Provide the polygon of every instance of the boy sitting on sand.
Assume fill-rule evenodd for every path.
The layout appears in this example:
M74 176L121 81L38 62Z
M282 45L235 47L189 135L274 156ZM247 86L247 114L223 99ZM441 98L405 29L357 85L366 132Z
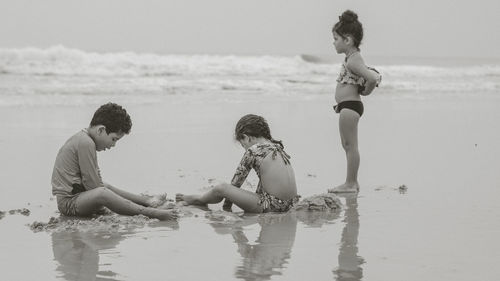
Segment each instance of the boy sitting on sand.
M104 151L115 146L118 140L130 132L132 124L130 117L124 108L114 103L108 103L101 106L95 113L88 128L80 131L67 140L57 154L52 176L52 194L56 196L58 208L61 214L68 216L89 216L99 211L102 207L106 207L112 211L122 215L136 215L141 214L153 218L164 220L177 218L176 212L171 210L154 209L165 201L165 195L152 197L133 194L119 189L103 182L99 170L96 151Z

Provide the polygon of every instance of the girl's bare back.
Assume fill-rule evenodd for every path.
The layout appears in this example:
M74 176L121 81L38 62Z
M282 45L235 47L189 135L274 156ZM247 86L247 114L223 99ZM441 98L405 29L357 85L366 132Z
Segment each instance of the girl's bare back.
M281 157L275 157L274 160L270 152L263 160L261 166L261 184L264 190L270 194L282 199L287 200L296 196L297 194L297 189L295 179L294 170L290 164L286 164Z

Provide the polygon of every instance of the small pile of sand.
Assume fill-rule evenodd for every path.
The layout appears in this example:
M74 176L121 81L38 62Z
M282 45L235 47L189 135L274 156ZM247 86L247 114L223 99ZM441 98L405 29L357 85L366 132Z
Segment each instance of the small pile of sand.
M399 191L401 194L405 194L408 190L408 187L404 184L402 184L397 187L393 187L385 186L386 185L379 186L374 189L375 191L379 191L390 188L391 189Z
M332 193L326 193L324 194L314 195L306 198L300 201L294 208L297 219L310 227L321 227L325 224L329 224L338 219L342 205L341 201L338 196Z
M242 221L243 219L235 213L223 211L210 211L205 214L205 218L209 219L212 222L218 224L233 224L233 223Z
M21 214L25 216L29 216L31 211L29 209L25 208L21 209L15 209L7 211L12 215L15 214Z
M325 194L314 195L306 198L298 202L294 209L299 210L323 211L331 210L337 210L341 209L342 204L339 198L335 194L331 193L323 193Z
M166 201L168 202L165 202L157 207L159 209L174 209L178 207L179 206L183 206L181 205L180 205L175 202L171 201Z
M31 224L30 227L32 231L37 232L45 230L48 230L56 228L60 220L54 217L51 217L49 221L50 222L45 223L36 221Z
M122 216L115 214L110 215L104 215L89 219L80 218L58 217L60 218L51 217L47 223L35 221L30 226L31 230L35 232L44 231L58 232L61 231L109 231L114 232L126 229L128 230L132 228L143 227L152 222L158 222L158 219L152 219L142 215L132 216Z

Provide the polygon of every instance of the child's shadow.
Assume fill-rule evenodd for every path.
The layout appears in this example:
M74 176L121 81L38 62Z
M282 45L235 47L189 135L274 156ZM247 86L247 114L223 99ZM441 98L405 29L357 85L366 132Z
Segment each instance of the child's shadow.
M280 275L280 272L291 256L291 250L295 240L296 229L297 225L297 217L291 213L285 214L244 215L241 221L238 221L231 225L221 225L216 222L210 223L218 234L231 234L238 247L238 252L242 258L241 264L236 267L235 272L235 277L246 280L268 280L274 275ZM249 241L245 232L245 227L250 226L258 223L260 230L258 237L255 241Z
M122 216L114 214L110 215L97 215L90 218L75 218L62 216L58 218L58 222L55 226L55 230L51 233L54 258L58 264L56 270L62 274L64 280L119 280L119 274L109 269L102 268L110 265L102 265L99 263L100 257L100 253L105 250L116 248L120 242L147 224L150 227L168 227L175 230L179 227L177 221L157 221L150 222L148 218L138 216L134 217Z
M52 232L52 247L55 259L58 263L56 270L61 273L64 280L116 280L118 274L109 270L99 271L99 252L103 250L115 248L125 237L122 233L98 234L87 232Z
M360 225L358 209L357 194L345 194L339 196L344 197L346 201L346 209L344 213L344 219L345 225L343 229L340 243L338 261L338 267L333 272L336 280L343 281L358 281L363 279L363 270L361 266L364 262L364 259L360 256L358 256L358 240Z
M291 257L291 254L295 239L298 221L313 227L319 227L325 223L328 223L339 218L339 211L292 211L282 214L274 213L269 213L257 215L252 215L246 214L242 216L232 213L224 212L223 214L218 212L214 215L208 216L211 221L210 223L216 232L223 235L230 234L237 245L238 251L242 258L241 264L236 267L235 272L235 277L246 280L267 280L271 279L273 275L280 275ZM244 228L255 225L258 225L260 229L258 237L255 241L250 241L247 237L248 231ZM221 224L221 220L218 215L224 217L227 223Z

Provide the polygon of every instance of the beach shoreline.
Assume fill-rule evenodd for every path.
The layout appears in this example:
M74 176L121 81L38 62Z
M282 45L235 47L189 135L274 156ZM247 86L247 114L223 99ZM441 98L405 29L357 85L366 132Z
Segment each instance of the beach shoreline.
M177 280L181 278L212 279L206 276L221 262L226 265L213 276L213 280L249 279L260 270L250 266L253 260L239 252L265 243L258 238L262 230L279 233L280 227L291 227L295 234L279 247L284 251L278 264L274 264L268 250L259 250L262 269L274 280L303 280L307 275L319 280L330 279L343 273L373 280L382 280L389 270L395 280L445 279L450 280L493 280L495 264L492 259L483 255L488 250L498 256L500 247L496 239L500 229L488 223L498 217L498 176L495 155L500 155L499 134L493 130L500 115L496 110L499 99L493 96L485 100L438 96L434 100L405 99L375 94L364 99L366 111L360 122L361 167L359 176L361 190L354 208L349 209L346 199L342 199L346 209L317 225L309 225L292 217L283 226L255 222L255 216L241 217L249 226L237 226L238 220L216 228L206 227L213 222L203 209L179 220L178 227L168 225L141 226L117 233L82 231L53 234L44 231L35 233L27 226L36 221L47 221L58 213L50 192L50 175L57 150L67 138L87 125L96 106L31 106L2 108L0 129L5 132L0 139L2 156L1 167L5 187L1 189L0 211L27 208L31 211L29 216L6 214L0 221L0 229L5 235L1 245L0 261L4 264L36 263L42 265L36 270L21 273L16 266L8 266L3 276L10 280L27 280L35 276L73 278L74 271L86 261L95 265L81 273L103 274L110 273L113 280L129 280L146 277L150 280ZM115 148L98 156L104 180L133 192L167 193L170 198L177 192L198 194L218 182L228 182L244 151L232 139L235 121L246 113L260 114L267 118L274 138L283 140L287 152L291 155L300 194L306 196L323 193L328 188L343 181L345 174L345 159L338 135L337 115L331 110L332 99L325 97L312 99L254 96L245 101L231 102L205 99L149 104L123 104L131 115L133 123L131 134L122 139ZM90 255L62 265L54 247L73 251L65 243L80 243L82 251ZM357 237L347 235L345 239L356 247L356 253L350 252L340 260L343 230L354 228ZM480 272L468 270L479 263L493 270ZM253 174L244 188L254 189L257 179ZM243 246L235 236L242 231L249 242ZM218 204L209 208L215 213L222 208ZM480 191L481 196L471 196L471 189ZM155 274L163 271L168 266L168 276ZM185 268L195 266L197 270L186 273ZM398 187L404 184L408 188L403 193ZM148 265L135 268L130 264L144 264ZM303 268L303 263L311 264L308 270ZM347 216L355 221L348 225ZM315 257L311 263L311 252Z

